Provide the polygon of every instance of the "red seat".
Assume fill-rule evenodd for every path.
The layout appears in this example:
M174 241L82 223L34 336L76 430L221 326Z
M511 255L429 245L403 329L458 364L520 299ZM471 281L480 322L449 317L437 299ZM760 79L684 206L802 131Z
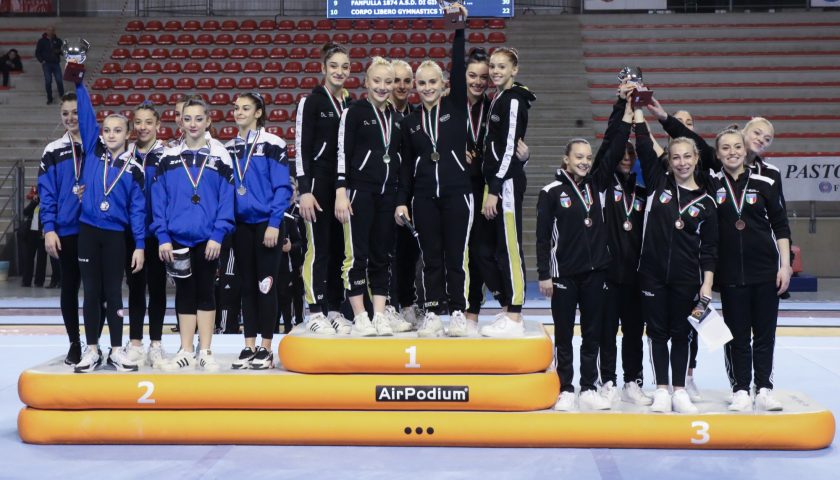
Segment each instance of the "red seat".
M296 151L295 147L294 142L292 142L287 145L287 155L289 159L295 159L296 157Z
M133 35L121 35L118 40L118 45L131 46L135 45L137 42L137 38Z
M258 29L258 25L256 21L252 19L245 19L247 20L243 20L239 26L239 30L244 31L251 31L256 30Z
M287 45L292 43L292 38L289 34L283 33L274 34L273 41L274 44L283 45Z
M128 62L123 66L122 70L124 74L136 74L141 73L142 69L141 65L137 62Z
M116 48L118 49L114 49L111 55L111 58L117 60L121 60L126 59L130 57L130 54L128 50L124 48Z
M263 59L268 57L269 53L267 49L263 47L256 47L258 48L253 48L250 52L249 56L253 59Z
M101 106L104 102L104 97L100 94L96 93L92 93L88 96L90 96L91 102L94 107L96 107Z
M416 105L420 103L421 99L418 93L416 92L411 92L409 95L408 100L410 104Z
M233 20L226 20L222 22L221 26L221 30L226 31L236 31L239 27L239 25L237 21Z
M351 62L350 69L351 73L360 73L364 71L364 67L362 63L361 62L357 62L353 61L355 62Z
M180 21L175 20L171 20L166 22L164 26L164 30L167 31L177 31L182 30L182 25Z
M300 88L307 90L313 89L320 84L319 80L315 77L305 77L300 80ZM356 77L350 77L353 78L358 78Z
M392 34L390 38L390 43L393 44L405 44L409 41L406 34L401 32L397 32L397 33Z
M291 61L286 63L284 70L285 73L293 73L291 74L301 73L303 68L301 62L295 61Z
M321 47L313 47L309 49L308 58L321 60L321 58L322 52Z
M267 45L272 43L272 38L269 34L261 33L262 34L257 34L254 38L254 44L259 45Z
M354 47L349 50L349 57L355 59L367 58L367 52L365 48L361 47Z
M167 90L174 89L175 85L174 80L168 77L163 77L157 79L155 83L154 88L160 90Z
M212 105L229 105L231 102L230 97L227 93L221 92L217 92L211 97L209 103Z
M331 20L327 19L322 19L317 21L315 29L319 30L323 30L328 31L333 29L334 28L333 23Z
M505 32L491 32L488 36L488 42L491 43L497 43L497 44L506 42L506 37L504 33Z
M258 29L262 31L270 31L275 29L276 28L276 24L274 20L270 20L266 19L267 20L261 20L259 24Z
M270 52L269 57L273 59L284 59L289 56L289 52L285 48L279 47L273 47Z
M164 35L160 35L157 39L157 44L160 45L170 45L175 44L176 40L175 36L171 34L162 34Z
M349 77L345 82L344 87L349 90L350 89L356 89L361 87L362 85L361 81L359 77Z
M289 58L296 59L301 59L306 58L307 54L306 50L303 48L299 47L295 47L290 50L289 54Z
M224 67L222 70L226 73L240 73L242 70L242 65L238 62L229 62L224 65Z
M311 44L312 43L321 45L331 42L330 37L328 34L324 33L316 33L316 34L312 36Z
M375 19L372 24L372 28L375 30L386 30L390 29L390 23L388 20L382 19Z
M309 95L309 93L307 92L301 92L296 95L294 105L299 105L301 101Z
M338 33L333 36L332 42L339 44L346 44L350 43L350 38L348 34L344 33Z
M104 101L104 105L109 106L120 106L125 104L125 99L123 95L116 93L112 93L107 96Z
M370 39L370 43L373 44L387 44L388 42L388 37L386 34L378 32L371 35Z
M172 59L176 59L180 60L185 59L189 57L189 52L187 49L183 48L174 48L170 53L170 58Z
M163 24L159 21L155 20L151 20L146 23L144 30L149 31L159 31L163 29Z
M200 60L206 59L209 55L209 51L205 48L195 48L197 49L193 49L190 53L190 58Z
M180 101L181 101L186 98L186 94L178 92L177 92L170 94L170 95L167 103L174 106L175 105Z
M96 116L97 122L102 122L108 116L113 113L115 113L111 110L106 109L104 110L97 111Z
M117 74L121 73L121 69L119 63L109 62L104 64L101 72L104 74Z
M314 28L314 22L311 20L306 19L298 21L297 26L297 30L306 31L313 30Z
M493 29L504 29L506 25L505 24L505 20L501 19L490 19L488 23L488 28Z
M176 83L175 88L179 90L191 90L195 89L195 84L194 80L190 77L183 77L178 79Z
M181 72L181 67L179 63L175 62L168 62L163 66L162 73L169 74L177 74Z
M100 77L95 80L91 88L94 90L109 90L113 88L113 83L112 79Z
M225 114L224 117L224 121L228 122L233 123L235 122L234 109L228 109ZM238 95L235 95L233 99L234 103L238 97Z
M208 62L204 64L204 68L203 69L204 73L214 74L219 73L222 71L222 65L218 62Z
M235 80L231 77L222 77L217 83L217 89L227 90L236 89L236 84Z
M135 106L139 105L145 101L145 95L137 93L131 93L126 99L125 104L129 106Z
M419 32L415 32L410 34L410 42L413 44L424 44L428 42L428 39L425 33Z
M233 37L231 34L223 33L225 34L220 34L216 36L215 43L219 45L228 45L233 43Z
M351 20L345 19L336 19L334 26L334 30L342 31L353 30L353 24Z
M249 45L253 43L253 38L250 34L246 34L245 33L241 34L237 34L235 38L234 43L238 45Z
M191 34L187 33L183 33L178 36L176 40L176 44L181 45L191 45L195 43L195 37Z
M408 62L412 70L416 72L422 62L417 60L411 60Z
M244 65L243 72L247 74L260 73L262 69L261 63L257 62L248 62Z
M134 111L132 110L123 110L119 112L119 114L125 117L131 122L133 119L134 115Z
M174 122L176 117L176 112L172 109L168 109L161 112L161 122L164 122L169 123Z
M133 81L129 78L122 77L124 78L119 78L114 82L113 89L116 90L129 90L133 88Z
M226 59L229 55L228 50L224 48L218 47L213 49L212 49L209 56L212 59Z
M369 44L370 40L367 34L363 33L356 33L352 35L351 39L351 43L356 44L360 44L364 45Z
M144 28L143 22L138 20L132 20L127 23L125 31L133 32L142 31Z
M137 48L132 50L131 54L131 58L134 59L148 59L150 54L148 49L144 48Z
M283 31L288 31L295 30L295 25L294 21L290 20L282 20L277 23L276 29Z
M287 111L282 109L273 109L269 115L268 120L272 122L287 122L289 119L289 115Z
M272 90L277 88L277 81L275 77L261 77L258 84L258 89L263 90Z
M202 67L200 63L196 62L187 62L183 67L183 73L188 74L193 74L202 72Z
M384 47L372 47L368 52L371 57L378 56L383 57L387 56L387 52Z
M172 129L168 127L164 126L160 126L157 131L156 138L165 141L167 141L174 138L174 133Z
M370 27L370 22L367 20L356 20L354 24L354 29L357 30L370 30L371 26Z
M483 19L469 19L467 23L469 29L472 30L480 30L485 28L486 24L485 20Z
M291 94L283 92L284 93L279 93L275 96L274 103L277 105L290 105L294 104L294 100Z
M428 53L430 58L447 58L448 56L446 51L447 50L442 47L433 47L429 49Z
M434 30L443 30L446 28L446 24L444 20L442 19L435 19L431 21L430 28Z
M237 127L227 126L222 128L218 133L218 139L222 141L229 141L236 137L237 133Z
M405 19L396 19L392 21L392 26L390 27L394 30L405 30L409 29L409 21Z
M206 20L202 25L202 30L207 31L215 31L219 30L220 26L219 22L215 20Z
M276 126L270 126L265 128L266 132L276 136L282 138L284 133L282 127Z
M248 57L248 50L244 48L238 47L237 48L233 48L230 52L230 58L233 59L244 59Z
M153 93L149 95L148 99L155 105L162 105L166 104L166 96L162 93Z
M392 59L402 59L406 58L407 54L405 48L401 47L392 47L389 51L388 56Z
M315 61L311 61L306 63L304 70L305 73L320 73L322 69L321 64L320 62Z
M311 43L311 39L309 35L304 33L299 33L294 35L293 39L293 43L299 45L305 45Z
M213 123L218 123L225 119L225 114L222 110L216 109L211 109L208 113L208 115Z
M294 89L298 87L298 80L294 77L283 77L280 81L278 86L282 89Z
M203 33L198 35L195 39L195 43L198 45L211 45L215 43L215 39L214 39L213 35L207 33Z
M481 44L486 42L486 38L484 34L481 32L470 32L469 36L468 37L468 42L470 43L477 44Z
M204 77L199 79L196 85L196 88L202 90L210 90L216 87L214 78Z
M237 88L247 90L251 90L257 88L257 80L253 77L248 76L240 78L237 84Z
M433 32L433 33L429 35L429 43L438 44L448 43L447 42L447 37L444 33L440 32Z
M201 29L201 24L199 21L195 20L189 20L184 23L183 28L184 31L196 31Z
M263 71L266 73L278 73L282 72L282 66L280 62L267 62L264 67Z
M286 134L284 138L287 140L295 140L296 131L295 126L291 126L286 130Z
M139 90L148 90L154 88L154 81L146 76L142 78L138 78L134 83L134 89Z
M416 19L412 21L411 29L416 30L425 30L429 29L429 24L427 20L423 19Z
M166 59L169 58L169 50L164 48L155 48L157 49L153 49L151 53L150 58L158 60Z

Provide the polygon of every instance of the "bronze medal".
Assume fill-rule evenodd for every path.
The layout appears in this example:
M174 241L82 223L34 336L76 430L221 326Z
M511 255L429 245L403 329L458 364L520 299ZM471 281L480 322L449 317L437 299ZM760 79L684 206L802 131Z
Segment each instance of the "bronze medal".
M625 231L631 231L633 227L632 222L629 220L625 220L627 221L623 222L623 227Z
M593 222L591 218L590 217L586 217L584 220L584 225L587 227L591 227L593 226Z
M438 162L440 159L440 154L436 151L431 154L431 160L434 162Z
M191 198L192 203L197 205L200 201L200 197L196 192Z
M746 227L746 222L741 219L738 219L735 223L735 228L740 231L745 229Z

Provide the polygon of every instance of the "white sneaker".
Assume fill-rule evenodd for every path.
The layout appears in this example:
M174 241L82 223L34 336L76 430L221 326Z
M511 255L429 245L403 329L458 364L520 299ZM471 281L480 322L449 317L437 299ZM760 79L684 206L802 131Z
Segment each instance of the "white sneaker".
M753 408L753 404L752 400L748 391L744 390L739 390L733 394L731 405L729 405L728 410L738 412L751 412Z
M440 337L445 334L444 327L438 315L432 312L427 311L424 316L422 324L417 331L418 337Z
M607 381L601 388L599 393L601 397L608 401L610 405L618 399L620 395L619 389L616 387L612 381Z
M667 388L658 388L654 393L652 403L650 408L651 412L666 413L672 411L672 397Z
M218 371L220 367L210 349L204 350L199 350L197 360L198 364L198 368L203 369L209 371Z
M563 411L567 412L576 411L576 396L574 392L561 392L556 403L553 408L557 411Z
M465 337L469 336L469 326L469 322L461 311L455 311L450 316L450 322L447 334L451 337Z
M376 336L392 336L393 332L389 318L385 314L381 313L375 313L372 324L376 331Z
M588 390L581 393L580 396L579 403L581 410L608 410L611 408L611 404L609 400L601 395L600 396L596 390Z
M524 321L514 321L506 315L499 315L494 322L481 328L481 336L500 338L507 338L524 337Z
M274 368L273 356L273 352L261 346L256 349L254 356L251 360L249 365L251 369L258 370L264 370Z
M136 346L129 341L125 346L125 350L127 357L131 362L135 364L140 365L144 364L146 360L146 354L143 345Z
M783 411L783 406L780 401L775 398L772 394L772 389L761 388L755 398L755 408L759 411Z
M162 365L162 369L166 371L176 371L189 368L194 368L196 363L195 356L195 352L190 352L180 349L172 359Z
M672 399L672 407L674 412L678 413L689 414L698 413L698 408L693 404L689 394L685 389L679 389L674 392Z
M420 326L424 317L424 312L415 304L410 306L402 308L400 312L405 320L412 325L412 329L417 330Z
M400 313L398 313L394 307L389 305L385 307L385 316L389 321L392 332L397 333L407 332L412 330L413 326L410 322L406 321Z
M377 335L377 329L373 325L369 318L367 313L363 311L363 313L356 315L353 320L354 324L350 333L355 336L362 336L364 337Z
M136 372L139 368L138 364L130 360L125 349L121 347L112 347L107 360L107 364L113 367L120 372Z
M153 368L160 369L166 361L165 352L161 344L157 343L151 343L148 352L146 356L147 364Z
M306 328L309 333L320 335L336 335L336 330L330 324L326 317L321 313L318 313L311 315L309 320L306 324Z
M622 400L629 403L641 406L650 406L654 400L647 396L641 388L636 382L629 382L624 385L621 396Z
M87 373L95 370L102 365L102 357L101 353L98 349L94 350L91 346L87 346L85 349L80 361L74 367L74 373Z
M250 368L251 362L254 358L256 354L256 349L250 347L246 347L242 349L240 354L238 358L232 362L231 368L234 370L241 370Z
M344 317L340 312L336 311L332 311L328 313L326 318L329 323L328 323L334 330L336 334L343 335L350 335L353 326L352 322Z
M687 392L691 401L694 402L699 402L703 400L702 396L699 389L694 381L693 376L686 376L685 389Z

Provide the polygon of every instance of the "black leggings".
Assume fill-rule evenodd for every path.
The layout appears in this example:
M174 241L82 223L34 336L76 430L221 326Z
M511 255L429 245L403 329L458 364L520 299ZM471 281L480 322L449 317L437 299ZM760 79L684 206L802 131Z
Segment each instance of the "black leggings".
M217 307L216 312L216 330L226 334L241 334L240 325L241 309L242 305L241 298L240 280L236 273L236 257L233 246L233 234L224 238L219 259L220 266L216 288Z
M143 270L132 274L131 257L135 248L135 242L130 232L126 232L126 276L129 293L129 339L134 340L142 340L144 320L147 308L146 299L146 290L148 286L148 294L149 336L151 341L160 341L162 337L162 332L166 306L166 274L165 267L159 256L157 239L152 236L145 238L145 258Z
M59 258L61 273L61 288L60 305L66 331L70 342L80 342L79 315L79 303L78 298L81 281L81 277L79 265L78 234L59 237L61 248L59 252Z
M773 389L772 374L779 301L775 281L745 286L724 286L720 289L725 321L734 338L724 346L726 368L733 391L744 390L749 391L753 372L756 389L766 388Z
M180 315L196 315L198 311L212 311L216 310L215 297L215 278L218 265L218 259L210 261L205 259L205 253L207 242L202 242L190 248L191 275L186 278L175 278L176 288L176 312ZM183 248L183 246L173 242L173 249L177 250Z
M651 359L657 385L671 385L675 387L684 387L689 360L689 344L692 340L692 328L687 320L697 300L699 292L699 285L666 284L642 275L640 282L642 293L642 311L647 330ZM669 364L672 377L669 382ZM669 339L671 344L669 353Z
M316 211L316 222L306 222L306 238L307 244L303 267L303 275L306 298L311 313L338 311L344 300L344 291L341 279L341 267L344 256L344 243L341 224L335 217L334 211L335 197L335 181L315 177L312 181L312 192L323 211Z
M234 239L237 272L241 280L241 297L245 338L255 338L258 332L263 339L272 339L278 315L277 297L275 293L277 286L280 263L282 238L278 238L278 245L269 249L262 244L268 226L267 222L256 224L237 223Z
M97 345L100 332L103 324L101 306L103 291L106 302L106 312L112 348L122 346L123 320L117 313L122 307L121 287L123 276L123 265L119 260L125 257L125 232L105 230L81 223L79 235L78 255L79 268L84 286L84 304L83 308L86 340L89 345Z
M600 344L599 359L600 374L602 383L611 381L617 385L616 366L617 353L616 340L620 320L622 333L621 350L624 383L635 382L642 386L643 382L643 325L640 300L641 293L637 284L620 284L609 282L604 301L604 322Z
M472 229L470 233L469 250L469 274L470 282L468 295L469 305L467 312L478 315L485 300L485 285L497 300L502 299L501 288L501 276L498 264L495 259L497 246L495 228L493 221L487 219L482 212L482 206L486 188L483 181L473 183L473 197L475 204Z

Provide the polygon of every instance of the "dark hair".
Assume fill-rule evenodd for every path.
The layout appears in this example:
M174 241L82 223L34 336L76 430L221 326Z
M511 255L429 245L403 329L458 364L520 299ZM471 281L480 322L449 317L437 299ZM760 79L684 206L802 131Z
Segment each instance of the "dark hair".
M334 55L340 53L347 55L347 49L342 45L332 42L328 42L322 46L321 53L322 62L325 63Z
M254 104L257 110L262 110L262 115L256 119L257 123L257 127L264 127L266 122L266 114L265 103L263 98L260 93L253 91L240 94L239 99L244 97L250 99Z
M60 105L66 102L77 102L77 97L76 93L70 92L72 93L67 93L61 97L60 101Z
M142 103L135 108L135 113L141 110L151 111L157 121L160 121L160 115L154 107L153 102L147 100Z
M184 110L189 107L193 106L197 106L201 107L205 110L205 114L207 113L208 109L207 103L205 102L203 98L198 95L194 95L184 99L185 102L182 108L182 115Z
M466 61L466 66L476 63L480 63L489 64L489 58L485 49L480 47L473 47L469 52Z

